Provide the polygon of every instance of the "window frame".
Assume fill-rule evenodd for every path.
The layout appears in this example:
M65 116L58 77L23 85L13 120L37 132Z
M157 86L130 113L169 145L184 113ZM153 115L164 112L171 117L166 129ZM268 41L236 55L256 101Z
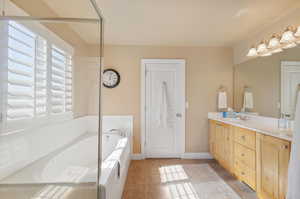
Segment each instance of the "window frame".
M70 56L74 60L74 55L74 51L73 47L54 33L49 30L44 26L37 22L31 22L30 24L26 24L21 22L15 22L27 28L35 34L41 37L46 40L47 44L47 66L46 87L46 91L47 95L46 100L46 116L38 118L36 114L34 114L33 118L28 119L24 119L12 121L7 120L6 113L7 115L7 94L8 82L7 84L8 76L8 36L9 38L8 31L9 21L0 22L0 44L5 44L0 46L0 58L5 58L0 60L0 64L5 67L0 67L0 82L1 86L0 91L1 96L0 103L0 129L1 135L22 132L22 131L47 125L62 122L73 119L74 105L74 61L73 61L71 66L72 68L71 74L72 76L72 107L71 111L67 112L64 109L64 112L56 115L52 115L50 111L51 111L51 73L51 46L55 46L63 51ZM36 100L36 92L34 92L34 101ZM36 86L36 81L34 81L34 91ZM34 103L34 109L36 109L36 104ZM35 62L33 67L36 67L36 62ZM35 45L36 47L37 38L35 41ZM36 56L33 58L36 60ZM34 72L34 76L37 74Z

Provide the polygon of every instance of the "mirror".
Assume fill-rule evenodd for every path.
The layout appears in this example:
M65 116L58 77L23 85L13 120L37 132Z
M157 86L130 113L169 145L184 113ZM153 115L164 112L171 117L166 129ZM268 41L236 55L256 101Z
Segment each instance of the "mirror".
M234 71L234 108L236 111L249 112L263 116L280 118L281 113L292 118L294 114L296 94L300 84L300 47L288 49L280 53L274 54L272 56L255 58L235 66Z

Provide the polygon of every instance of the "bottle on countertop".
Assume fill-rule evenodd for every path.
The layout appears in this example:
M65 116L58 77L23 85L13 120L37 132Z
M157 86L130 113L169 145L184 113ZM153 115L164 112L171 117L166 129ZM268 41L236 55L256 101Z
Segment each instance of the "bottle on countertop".
M278 120L278 126L279 130L285 130L289 128L289 124L288 115L286 115L282 113L281 112L280 118Z

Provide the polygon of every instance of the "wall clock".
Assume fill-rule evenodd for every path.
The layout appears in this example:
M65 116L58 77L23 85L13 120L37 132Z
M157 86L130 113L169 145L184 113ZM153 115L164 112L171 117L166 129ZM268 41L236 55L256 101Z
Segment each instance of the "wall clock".
M103 86L107 87L108 88L115 88L120 82L120 75L116 70L112 69L105 69L103 73Z

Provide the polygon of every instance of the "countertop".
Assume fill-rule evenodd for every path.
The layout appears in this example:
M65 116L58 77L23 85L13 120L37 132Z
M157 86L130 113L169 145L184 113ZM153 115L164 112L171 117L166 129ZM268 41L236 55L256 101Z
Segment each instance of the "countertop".
M267 120L266 119L265 117L261 117L261 119L259 116L251 117L247 120L243 120L235 118L223 118L215 114L208 114L208 119L217 121L221 122L235 126L255 131L262 134L271 136L285 140L290 141L292 141L292 131L290 130L281 130L275 126L272 122L263 122Z

